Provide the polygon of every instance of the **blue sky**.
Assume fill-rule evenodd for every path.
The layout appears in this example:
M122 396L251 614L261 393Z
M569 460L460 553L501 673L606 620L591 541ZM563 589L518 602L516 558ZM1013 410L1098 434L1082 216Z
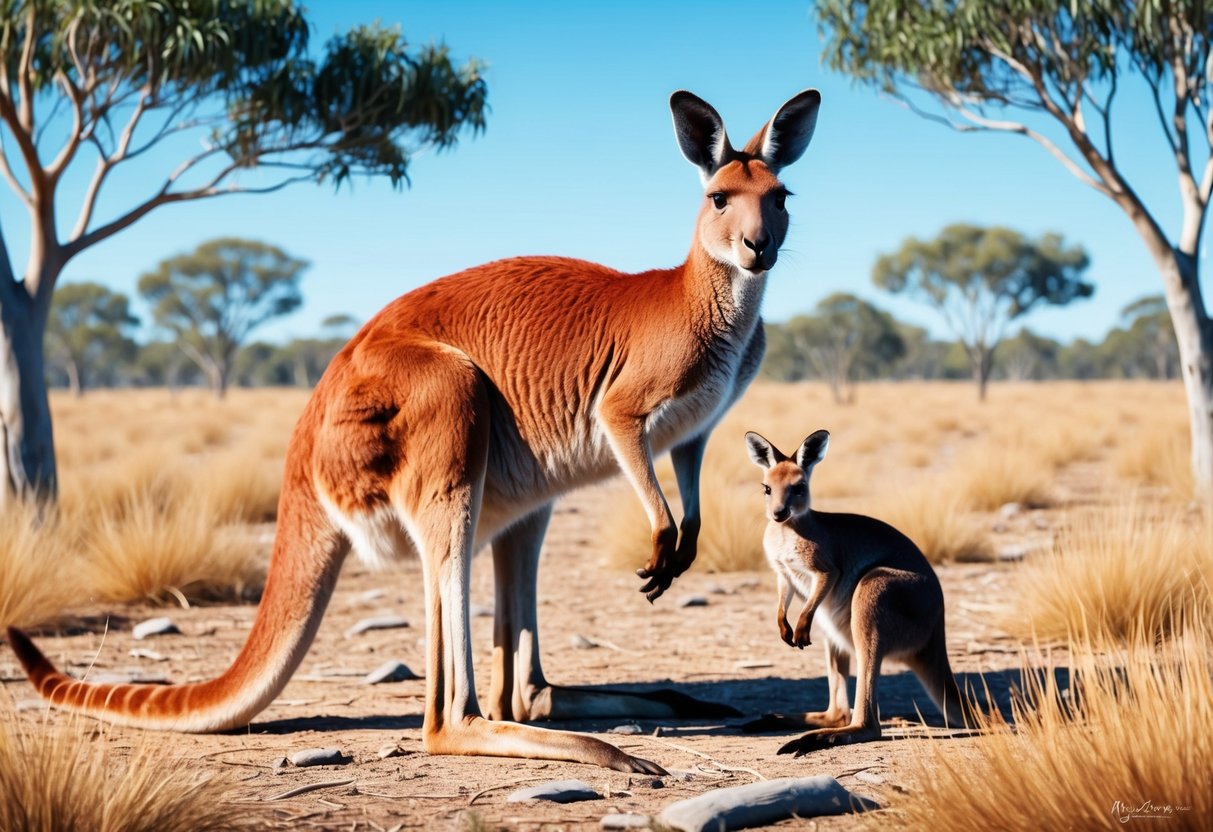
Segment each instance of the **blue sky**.
M364 320L393 298L435 277L496 258L524 254L557 254L596 260L627 271L677 264L686 256L701 190L698 175L676 150L667 105L669 92L686 87L708 100L721 112L734 142L741 145L790 95L807 86L822 90L823 103L815 139L802 161L784 172L793 224L769 286L764 314L776 321L807 310L834 290L854 291L942 336L947 332L928 308L875 290L868 275L875 258L911 235L930 236L951 221L1009 225L1031 234L1054 230L1089 249L1097 291L1092 300L1032 313L1024 323L1055 338L1101 337L1127 302L1161 289L1159 277L1129 222L1111 202L1073 179L1035 143L1014 135L961 135L909 113L894 102L825 69L810 4L803 2L496 2L326 2L310 4L315 44L359 22L399 23L411 43L445 41L456 55L486 60L491 112L487 131L451 152L420 154L411 166L412 188L394 192L386 182L357 182L352 189L302 184L269 196L235 196L164 208L71 262L65 280L95 279L132 294L139 275L165 258L218 235L249 236L270 241L313 263L303 282L306 304L300 312L264 328L255 335L273 340L315 334L326 315L345 312ZM1169 230L1179 222L1174 174L1144 86L1129 84L1121 91L1117 154ZM181 157L172 152L152 155L114 180L100 211L102 219L157 187ZM27 229L21 204L0 186L0 219L17 268L24 263ZM80 162L66 194L77 192L93 161ZM60 223L70 228L78 205L68 198Z

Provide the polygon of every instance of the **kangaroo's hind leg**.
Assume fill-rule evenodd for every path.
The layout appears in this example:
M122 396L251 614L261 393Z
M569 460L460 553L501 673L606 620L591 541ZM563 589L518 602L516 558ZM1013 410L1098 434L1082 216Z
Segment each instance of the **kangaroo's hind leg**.
M971 699L963 694L953 673L947 653L945 630L941 612L938 625L920 651L905 660L944 717L947 725L952 728L971 728L977 724L975 709Z
M662 769L592 737L483 719L476 696L469 626L470 569L483 493L490 436L488 383L465 355L442 345L413 347L397 364L424 373L425 385L415 385L398 397L407 409L400 421L407 433L402 436L406 457L393 475L389 496L401 522L416 543L423 567L427 636L426 704L422 734L426 749L433 754L484 755L584 762L633 773L662 774Z
M671 689L642 693L550 685L541 665L537 611L537 584L540 550L551 512L550 504L531 514L502 533L493 543L493 552L496 595L493 674L490 713L492 719L510 719L521 722L547 719L725 717L739 715L727 706L701 701Z
M896 653L907 633L913 638L917 621L912 611L907 611L902 603L902 595L913 592L913 587L906 587L900 574L894 570L876 569L863 576L854 590L851 606L851 626L856 662L856 698L850 721L847 725L811 731L781 747L779 754L791 753L797 756L834 745L873 741L881 737L877 696L881 667L884 657L891 652Z

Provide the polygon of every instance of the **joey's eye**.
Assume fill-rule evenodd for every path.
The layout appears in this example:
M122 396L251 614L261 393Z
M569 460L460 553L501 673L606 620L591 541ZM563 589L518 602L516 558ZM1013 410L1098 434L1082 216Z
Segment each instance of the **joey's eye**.
M763 484L763 490L764 494L769 496L771 493L771 488L767 485Z
M710 195L714 208L721 211L727 204L727 198L725 194L717 192Z
M786 203L787 193L782 191L775 194L775 207L780 211L786 211Z

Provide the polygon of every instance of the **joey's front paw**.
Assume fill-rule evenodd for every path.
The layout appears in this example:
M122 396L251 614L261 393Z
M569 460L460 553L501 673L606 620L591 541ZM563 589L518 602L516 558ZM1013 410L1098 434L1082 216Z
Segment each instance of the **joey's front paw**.
M658 531L653 538L653 553L646 567L637 570L636 574L646 581L640 589L651 603L662 595L670 586L675 577L680 573L677 548L678 530L672 527Z

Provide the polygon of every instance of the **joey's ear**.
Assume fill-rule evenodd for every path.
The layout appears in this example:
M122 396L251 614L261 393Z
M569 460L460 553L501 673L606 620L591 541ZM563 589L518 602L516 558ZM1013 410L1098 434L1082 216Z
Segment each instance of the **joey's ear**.
M774 173L798 160L807 148L814 133L821 97L817 90L809 89L799 93L783 105L772 118L746 145L745 151L762 159L769 169Z
M722 119L712 106L688 91L681 90L672 94L670 104L677 141L684 156L699 169L705 183L734 152L729 142Z
M751 431L744 434L750 458L757 465L764 468L769 468L787 458L780 451L761 435Z
M828 448L830 433L826 430L819 430L808 436L796 453L796 461L799 466L806 471L824 459Z

